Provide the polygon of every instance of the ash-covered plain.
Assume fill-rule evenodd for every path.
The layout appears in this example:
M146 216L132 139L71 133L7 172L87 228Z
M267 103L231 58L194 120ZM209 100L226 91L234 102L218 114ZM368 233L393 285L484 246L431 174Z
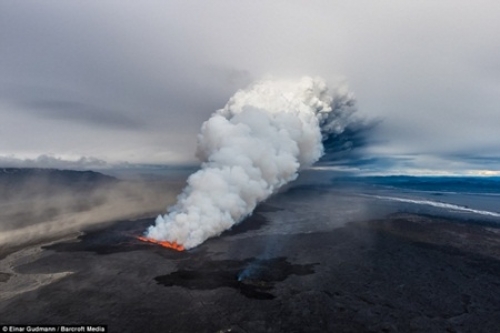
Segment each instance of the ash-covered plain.
M252 215L228 231L188 251L178 252L135 239L155 217L115 220L83 227L83 233L61 239L26 245L4 254L0 267L0 324L18 323L33 324L106 324L111 332L348 332L493 332L500 324L500 231L494 222L465 218L415 205L375 198L373 186L349 185L332 182L320 184L303 184L299 183L284 190L260 205Z

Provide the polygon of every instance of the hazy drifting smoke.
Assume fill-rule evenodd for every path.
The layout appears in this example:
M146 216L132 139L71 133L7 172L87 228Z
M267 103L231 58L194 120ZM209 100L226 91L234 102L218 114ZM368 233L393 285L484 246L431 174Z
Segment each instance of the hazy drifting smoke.
M323 79L305 77L298 81L263 80L244 90L239 91L232 97L224 108L217 111L202 126L198 139L197 155L202 161L201 169L189 177L187 186L179 197L177 204L169 208L166 215L157 217L155 224L147 229L146 236L158 240L180 243L187 249L197 246L209 237L216 236L251 214L257 204L276 192L280 187L296 178L300 169L311 165L323 155L322 141L331 135L340 134L349 123L351 115L354 111L354 97L344 86L329 91Z

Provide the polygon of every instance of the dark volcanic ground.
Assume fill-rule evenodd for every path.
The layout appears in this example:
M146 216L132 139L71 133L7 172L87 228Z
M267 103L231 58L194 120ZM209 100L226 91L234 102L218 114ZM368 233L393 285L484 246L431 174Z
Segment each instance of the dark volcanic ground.
M3 294L0 304L0 324L106 324L111 332L420 332L497 332L500 324L500 229L417 214L397 213L379 219L346 223L327 230L296 232L272 232L272 216L292 217L300 213L276 200L271 200L270 204L260 206L254 215L232 230L187 252L177 252L154 245L137 241L134 237L152 223L151 219L118 222L99 229L90 230L79 238L46 245L41 252L27 249L5 258L0 266L0 287Z

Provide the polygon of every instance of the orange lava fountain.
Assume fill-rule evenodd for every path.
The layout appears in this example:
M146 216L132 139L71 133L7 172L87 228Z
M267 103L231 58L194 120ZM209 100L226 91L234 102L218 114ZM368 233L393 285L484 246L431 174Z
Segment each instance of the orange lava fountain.
M139 236L136 238L142 241L160 245L161 246L172 249L178 251L183 251L185 250L184 246L175 242L161 241L156 240L154 239L141 236Z

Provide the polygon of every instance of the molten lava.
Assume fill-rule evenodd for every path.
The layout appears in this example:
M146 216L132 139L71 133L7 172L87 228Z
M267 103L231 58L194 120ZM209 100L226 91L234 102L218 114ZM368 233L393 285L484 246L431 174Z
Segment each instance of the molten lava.
M136 238L142 241L160 245L164 247L172 249L178 251L183 251L185 250L184 246L175 242L161 241L150 238L145 237L141 236L139 236Z

